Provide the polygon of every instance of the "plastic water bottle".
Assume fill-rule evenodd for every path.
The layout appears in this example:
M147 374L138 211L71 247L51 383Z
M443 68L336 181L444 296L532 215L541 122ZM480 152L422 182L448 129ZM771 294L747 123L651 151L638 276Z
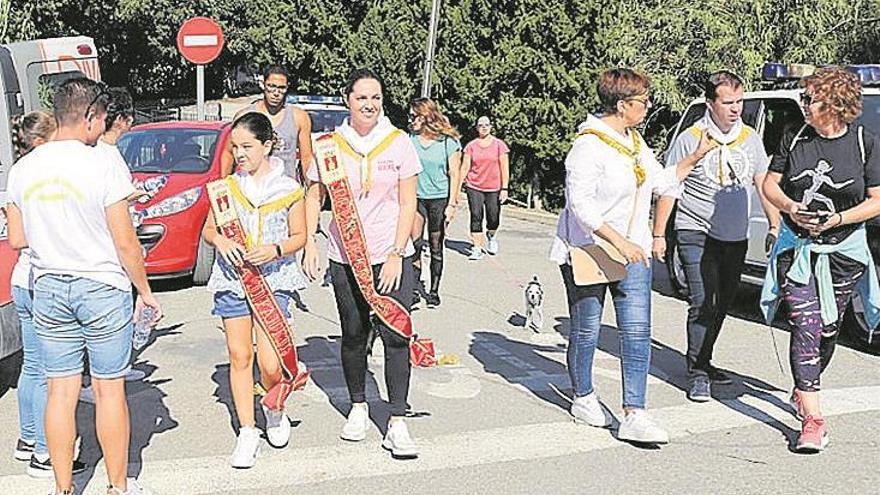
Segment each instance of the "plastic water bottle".
M155 309L147 305L141 312L136 321L134 327L132 345L133 349L138 350L142 348L147 343L152 327L152 321L155 315Z

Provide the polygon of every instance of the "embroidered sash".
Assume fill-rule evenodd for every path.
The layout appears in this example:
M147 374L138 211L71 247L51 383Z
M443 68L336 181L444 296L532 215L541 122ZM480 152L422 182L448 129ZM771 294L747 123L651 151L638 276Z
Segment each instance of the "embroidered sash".
M602 132L594 129L587 129L580 132L577 136L590 135L594 135L604 143L630 159L633 160L633 171L636 178L637 186L640 187L644 182L646 178L646 172L644 167L641 163L640 154L641 140L638 134L635 130L631 129L630 134L633 145L633 149L628 148L613 138Z
M391 297L380 295L375 289L372 268L362 225L357 210L354 197L340 155L340 149L346 150L347 145L337 133L329 133L319 137L315 142L315 151L320 180L325 186L331 198L331 206L345 253L348 259L360 291L371 308L383 323L409 341L412 337L412 322L408 311L397 301ZM396 137L397 132L388 137L377 148L390 146L390 138ZM367 155L374 156L378 154L375 149ZM349 146L350 153L355 153ZM355 154L358 158L363 155Z
M271 289L256 265L246 262L239 266L234 266L243 286L245 295L252 308L255 320L266 334L280 362L282 371L282 380L270 389L260 402L268 408L274 410L282 410L289 393L304 388L309 376L309 371L300 371L292 329L277 303ZM248 238L235 211L229 183L222 179L207 183L207 189L213 214L217 227L224 236L243 246L248 245Z

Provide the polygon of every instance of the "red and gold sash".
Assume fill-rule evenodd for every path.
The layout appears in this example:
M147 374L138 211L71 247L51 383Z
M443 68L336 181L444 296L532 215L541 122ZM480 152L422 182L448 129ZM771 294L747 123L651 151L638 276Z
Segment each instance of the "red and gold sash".
M245 261L241 266L235 267L241 281L245 295L252 308L255 320L266 334L280 362L282 371L282 380L270 389L262 399L261 403L271 410L282 410L289 394L304 387L309 377L309 371L300 371L295 343L293 339L293 330L277 303L271 289L257 266ZM207 190L215 222L222 235L243 246L248 246L248 238L236 213L230 191L229 183L222 179L207 183Z
M354 198L340 154L339 138L334 139L335 132L321 135L315 142L315 150L320 181L324 184L330 195L332 209L344 250L360 290L369 305L384 324L408 340L412 339L412 323L409 312L397 301L390 297L381 295L375 290L373 274L366 241Z

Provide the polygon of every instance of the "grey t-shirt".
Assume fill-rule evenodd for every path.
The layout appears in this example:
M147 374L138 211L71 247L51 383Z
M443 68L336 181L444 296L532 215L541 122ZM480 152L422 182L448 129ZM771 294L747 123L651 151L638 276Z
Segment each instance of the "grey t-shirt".
M284 109L284 114L280 123L274 128L277 138L276 144L271 155L280 158L284 164L285 170L285 175L295 179L302 183L302 178L299 174L297 168L297 156L299 129L294 117L294 108L288 105ZM254 111L259 112L256 102L248 107L249 111Z
M749 189L755 175L766 174L769 160L760 137L754 130L747 126L743 126L745 137L728 146L729 157L722 167L722 151L720 147L713 149L699 161L683 183L683 191L679 200L675 223L676 230L695 230L704 232L716 239L724 241L739 241L747 239L749 212ZM680 161L695 150L699 144L701 132L697 127L693 127L679 134L666 156L666 167L676 166Z

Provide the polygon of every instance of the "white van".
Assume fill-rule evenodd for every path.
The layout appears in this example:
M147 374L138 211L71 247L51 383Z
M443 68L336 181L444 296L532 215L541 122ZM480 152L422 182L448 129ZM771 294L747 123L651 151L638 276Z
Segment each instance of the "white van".
M7 240L7 225L5 213L7 179L13 160L10 123L12 118L34 110L51 108L51 100L55 88L67 79L84 76L100 81L100 74L97 51L93 39L85 37L60 38L25 41L0 46L0 393L18 376L18 367L11 364L21 346L19 324L11 299L10 282L11 272L18 254L10 249Z

